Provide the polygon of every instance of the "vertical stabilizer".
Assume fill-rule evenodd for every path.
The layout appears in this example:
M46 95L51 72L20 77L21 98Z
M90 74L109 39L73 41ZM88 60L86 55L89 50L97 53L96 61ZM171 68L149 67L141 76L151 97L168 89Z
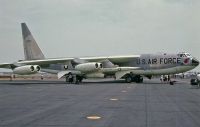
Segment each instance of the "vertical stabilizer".
M45 58L44 55L39 47L36 42L28 28L26 24L25 23L21 23L22 31L23 40L24 52L25 60L34 60L43 59Z

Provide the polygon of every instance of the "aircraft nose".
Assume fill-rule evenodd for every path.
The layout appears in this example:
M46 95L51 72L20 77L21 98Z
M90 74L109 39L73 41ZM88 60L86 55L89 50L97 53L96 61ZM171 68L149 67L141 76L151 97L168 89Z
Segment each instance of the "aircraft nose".
M199 61L195 58L193 58L192 61L192 65L198 66L199 65Z

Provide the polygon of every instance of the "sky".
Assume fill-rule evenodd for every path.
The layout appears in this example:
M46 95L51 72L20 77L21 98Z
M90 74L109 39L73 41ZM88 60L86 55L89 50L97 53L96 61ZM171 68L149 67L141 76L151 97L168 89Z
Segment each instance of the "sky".
M28 26L38 44L47 58L64 57L95 56L122 55L130 55L148 53L152 53L165 52L169 53L188 52L200 60L200 1L198 0L0 0L0 63L11 62L16 61L20 59L24 59L21 29L20 23L25 22ZM200 72L200 66L196 69Z

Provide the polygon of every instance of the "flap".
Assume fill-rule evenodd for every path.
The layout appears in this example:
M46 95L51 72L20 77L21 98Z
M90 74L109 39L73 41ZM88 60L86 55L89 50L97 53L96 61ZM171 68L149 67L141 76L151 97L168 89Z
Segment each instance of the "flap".
M131 72L132 71L119 71L115 73L116 80L120 79L125 75Z
M62 71L58 72L57 77L58 75L58 79L59 79L66 75L67 74L72 73L73 74L80 75L82 73L80 71L70 70L65 70L67 71Z
M112 62L107 59L99 62L103 63L102 64L104 69L105 68L112 68L116 67Z

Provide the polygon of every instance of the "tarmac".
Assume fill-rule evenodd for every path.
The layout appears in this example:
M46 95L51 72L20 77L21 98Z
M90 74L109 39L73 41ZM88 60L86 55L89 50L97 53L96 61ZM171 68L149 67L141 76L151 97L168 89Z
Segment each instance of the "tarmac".
M0 127L200 127L200 89L197 89L190 86L189 80L181 80L172 85L160 82L159 79L153 79L151 80L145 79L143 83L139 84L133 83L126 83L122 81L103 80L87 80L81 84L77 85L71 84L67 84L62 81L22 81L0 81Z

